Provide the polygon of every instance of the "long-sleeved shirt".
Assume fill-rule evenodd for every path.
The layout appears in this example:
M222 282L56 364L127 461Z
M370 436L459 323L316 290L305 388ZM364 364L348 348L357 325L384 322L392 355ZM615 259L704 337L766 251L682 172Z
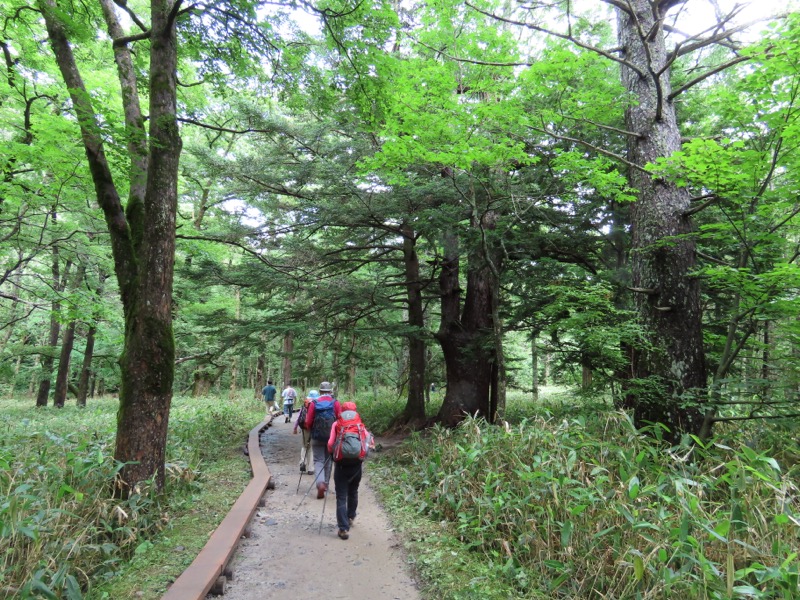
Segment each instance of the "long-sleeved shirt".
M334 400L330 395L324 395L319 397L316 401L313 401L309 404L305 420L306 428L310 431L312 428L316 407L315 402L324 402L333 400L334 404L334 418L338 419L341 414L342 409L338 400Z

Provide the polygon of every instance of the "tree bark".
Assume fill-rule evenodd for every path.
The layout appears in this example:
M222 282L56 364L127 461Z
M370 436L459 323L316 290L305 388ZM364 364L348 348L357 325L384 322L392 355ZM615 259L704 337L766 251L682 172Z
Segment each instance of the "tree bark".
M95 336L97 329L96 322L98 318L98 313L94 313L86 335L86 342L78 388L77 401L77 405L82 407L86 406L86 401L90 391L92 396L94 389L90 390L90 382L92 373L91 367L95 340ZM104 283L107 276L101 270L96 293L96 297L99 302L103 292Z
M629 178L638 195L631 211L632 235L631 259L633 287L653 293L636 293L637 307L647 342L634 352L632 368L635 378L647 383L634 391L634 421L640 426L658 422L669 428L665 438L675 442L683 432L698 433L703 417L696 403L703 401L706 376L702 331L699 283L691 274L695 264L695 244L691 235L693 228L689 218L684 216L691 202L687 189L654 177L640 168L631 168ZM622 82L634 100L625 112L626 129L638 135L629 137L628 156L630 163L643 167L680 149L680 136L673 103L668 100L670 92L670 71L662 26L661 4L643 0L628 0L629 11L619 10L619 40L623 53Z
M62 338L62 342L53 400L54 406L60 408L64 407L68 390L68 383L69 377L71 356L74 344L76 321L72 319L65 329Z
M127 127L131 162L128 205L124 211L104 150L101 127L91 103L91 95L85 87L60 16L62 10L54 0L38 0L39 8L45 21L51 46L74 107L98 201L106 220L125 319L124 349L120 358L121 380L115 458L124 464L119 475L120 493L125 496L141 482L152 478L157 489L163 488L166 441L174 375L174 346L171 315L178 166L181 144L176 116L177 62L177 42L173 4L164 0L151 0L149 94L149 136L145 131L136 93L136 77L129 49L124 43L114 45ZM111 39L119 39L120 29L111 5L103 0L102 4Z
M292 364L293 342L293 332L286 332L283 338L282 353L281 368L282 380L283 386L292 384Z
M436 420L447 426L456 426L468 414L482 416L490 422L494 422L495 414L492 399L493 385L497 380L495 371L496 351L492 319L494 291L492 287L500 284L495 279L481 252L471 251L467 258L467 288L462 307L459 273L460 264L458 240L452 232L446 232L444 238L444 254L439 281L441 296L441 322L436 337L442 348L446 370L446 390L444 399ZM485 219L484 215L473 218L472 227L478 227L477 219ZM494 225L484 221L483 227Z
M138 218L132 222L132 236L139 259L139 272L133 288L135 296L126 305L125 349L120 360L122 376L115 459L128 462L121 472L122 479L128 487L153 476L157 489L163 488L166 444L174 374L175 353L172 320L172 299L178 171L181 142L176 117L177 63L177 43L174 18L171 14L172 4L164 0L151 0L151 24L149 131L150 145L143 216L147 225Z
M266 384L265 371L265 355L262 353L257 356L255 385L254 387L255 393L254 397L257 399L261 399L261 391Z
M416 249L416 234L410 226L404 225L401 230L403 237L403 249L406 291L408 307L408 324L411 331L407 337L408 345L408 392L406 405L402 414L392 425L410 426L414 428L423 425L426 419L425 403L426 381L426 345L424 337L425 325L419 259Z
M85 408L89 389L90 378L92 373L91 367L96 330L96 326L92 323L88 329L86 336L86 342L78 389L77 401L77 405Z
M65 404L68 390L71 356L74 345L76 323L76 319L71 319L66 328L62 337L62 342L53 400L55 407L63 408ZM76 275L75 280L71 285L71 289L76 289L81 286L86 270L85 266L81 264Z
M55 353L60 334L60 312L61 308L60 295L65 287L71 264L67 262L62 276L60 272L60 258L58 245L53 245L53 252L51 270L53 278L53 290L55 297L51 306L51 313L47 352L43 354L40 363L41 367L36 402L36 406L43 407L47 406L50 392L55 361ZM53 210L53 220L57 216Z
M538 330L534 330L531 335L531 353L532 369L531 373L532 377L532 397L535 403L539 400L539 358L538 343L537 343L539 331Z

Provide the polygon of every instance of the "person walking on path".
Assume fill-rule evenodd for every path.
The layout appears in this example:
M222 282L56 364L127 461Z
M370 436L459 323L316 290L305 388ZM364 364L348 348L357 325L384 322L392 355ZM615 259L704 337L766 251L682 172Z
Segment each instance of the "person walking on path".
M302 442L299 467L301 473L305 472L314 475L312 455L310 446L311 440L310 431L306 426L305 421L309 405L320 396L318 390L310 390L304 401L304 405L300 410L297 419L294 424L293 430L293 434L297 434L299 428L302 433Z
M362 465L369 449L374 447L373 436L368 431L361 420L355 402L344 402L342 406L342 411L332 427L328 441L327 448L335 464L334 471L334 479L336 498L336 514L339 538L346 541L349 537L349 531L357 515L359 486L362 478Z
M306 417L306 428L310 431L312 452L314 461L314 468L317 479L317 499L324 498L329 485L332 464L331 456L328 451L327 444L333 424L341 412L341 406L338 400L334 399L331 394L333 390L331 383L324 380L319 386L320 396L309 404Z
M275 483L274 489L267 489L264 495L266 505L257 509L251 520L251 537L240 539L229 565L235 576L227 582L225 596L218 596L215 600L326 600L363 598L367 600L423 600L415 578L417 574L404 544L400 527L390 519L378 498L373 468L366 462L359 488L358 516L346 543L337 537L333 483L331 479L330 505L326 507L320 535L322 500L299 502L307 487L312 486L309 496L314 496L312 477L303 476L304 485L297 489L299 435L293 435L291 426L271 426L261 434L261 449ZM402 435L382 439L376 435L376 447L380 441L387 453L394 452ZM307 394L299 389L298 409Z
M283 404L283 412L285 416L285 423L289 423L293 414L293 407L297 394L296 390L289 384L287 384L282 392Z
M276 400L277 389L273 384L272 380L268 380L266 386L262 389L262 393L266 407L266 417L269 417L270 413L270 403L272 403L274 408L277 410L278 408Z

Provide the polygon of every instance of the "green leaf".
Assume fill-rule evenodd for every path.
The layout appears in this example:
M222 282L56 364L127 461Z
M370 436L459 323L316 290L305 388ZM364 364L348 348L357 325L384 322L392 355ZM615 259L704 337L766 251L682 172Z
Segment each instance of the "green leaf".
M642 557L636 554L633 559L634 574L636 581L641 581L644 575L644 563Z
M640 487L640 482L638 477L634 476L629 480L628 485L628 495L631 500L635 500L638 496Z

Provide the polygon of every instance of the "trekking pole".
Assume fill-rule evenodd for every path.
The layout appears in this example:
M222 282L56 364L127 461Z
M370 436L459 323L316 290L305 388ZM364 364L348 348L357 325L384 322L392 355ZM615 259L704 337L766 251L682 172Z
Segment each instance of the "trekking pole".
M298 504L298 508L303 502L313 487L317 482L321 474L325 472L326 465L327 465L330 459L330 456L326 458L326 459L323 465L321 472L315 473L315 477L311 484L301 499L300 503ZM298 488L299 490L299 483Z
M315 473L315 477L311 484L301 499L300 503L298 504L298 508L302 503L319 478L320 474L319 473ZM298 491L299 489L299 482L298 484ZM323 471L324 473L324 469L323 467Z
M321 535L321 531L323 523L324 515L327 499L327 491L326 493L323 502L322 512L319 526L318 535Z
M323 504L318 534L321 535L321 531L323 523L324 518L324 514L328 495L327 490L323 500ZM326 459L326 464L333 457L330 454ZM323 470L324 472L324 467Z

